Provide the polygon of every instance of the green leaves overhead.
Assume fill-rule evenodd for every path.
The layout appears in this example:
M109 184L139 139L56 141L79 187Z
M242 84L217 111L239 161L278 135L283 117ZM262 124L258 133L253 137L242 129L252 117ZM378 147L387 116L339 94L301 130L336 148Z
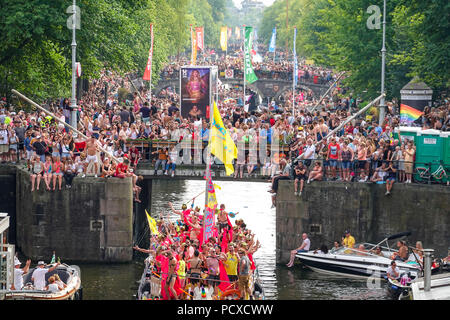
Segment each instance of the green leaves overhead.
M224 15L225 0L78 0L77 4L81 10L81 30L76 30L77 46L77 61L81 62L84 78L97 78L101 69L106 68L124 73L137 71L143 73L147 62L150 45L150 22L154 25L153 73L157 74L169 57L182 51L190 46L189 24L205 27L205 41L208 46L218 43L219 31ZM69 17L65 10L72 5L72 0L2 0L0 4L0 74L1 84L0 95L9 97L12 87L40 100L50 97L66 96L70 95L71 81L71 53L72 31L67 28L66 22ZM155 83L159 77L153 77Z
M297 48L299 55L312 59L318 64L330 66L340 71L345 69L350 76L345 82L357 93L367 92L367 98L374 98L380 94L382 29L368 29L366 23L371 14L366 12L369 6L377 5L383 13L383 1L357 0L289 0L289 28L286 30L286 0L278 0L265 10L260 30L260 36L268 45L273 27L277 27L277 49L284 50L286 39L292 49L293 26L297 26L298 31ZM388 0L387 4L386 29L386 87L388 98L399 95L399 91L413 76L418 76L436 90L448 88L450 80L450 21L450 3L445 0L422 1L418 0Z

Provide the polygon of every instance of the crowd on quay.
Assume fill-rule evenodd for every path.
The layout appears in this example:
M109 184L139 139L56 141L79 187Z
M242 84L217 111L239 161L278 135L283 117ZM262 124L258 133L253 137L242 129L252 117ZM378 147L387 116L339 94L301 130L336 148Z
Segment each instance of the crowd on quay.
M183 204L181 210L175 209L172 203L168 202L168 207L177 218L172 220L168 216L161 216L156 223L157 229L157 234L152 234L149 249L143 249L136 245L133 249L150 255L146 259L147 268L145 277L147 282L155 284L146 294L146 298L155 299L207 300L228 299L259 299L258 294L262 294L262 289L254 284L255 274L257 268L253 256L260 247L259 241L255 239L255 234L250 230L242 219L236 219L234 226L229 217L235 217L238 213L227 212L223 203L216 211L216 223L212 236L204 243L203 238L203 217L199 207L194 207L194 198L191 207Z
M146 154L128 141L139 139L180 142L187 136L207 142L209 133L207 120L192 116L183 119L180 112L179 95L170 88L166 88L156 96L143 87L136 91L128 78L109 71L104 71L99 79L93 81L78 103L78 130L83 134L74 139L66 123L71 123L72 117L69 98L47 101L44 107L55 116L50 116L38 109L26 111L16 106L5 107L5 101L0 101L0 158L2 162L26 162L27 169L31 172L32 190L38 190L43 179L47 190L61 189L63 181L69 189L75 176L120 177L131 176L138 180L133 171L141 160L155 161L155 175L160 168L164 174L174 176L177 162L181 156L172 148L162 148ZM279 102L272 101L267 105L260 105L250 109L244 108L242 88L219 86L218 105L222 118L236 145L253 141L261 142L265 138L270 145L273 137L278 136L282 145L289 146L290 151L271 155L269 150L267 160L254 158L247 152L239 155L235 162L235 178L256 173L270 177L273 185L270 191L276 193L279 179L296 179L296 194L301 195L305 183L321 180L376 182L386 181L386 194L390 194L393 181L411 183L415 149L413 144L394 137L394 129L399 126L399 106L395 101L387 103L387 114L381 126L374 115L364 115L351 121L334 134L327 137L329 133L359 109L359 100L345 88L337 87L312 111L318 100L310 90L296 89L295 115L292 106L292 91L283 93ZM424 113L414 125L446 131L450 130L450 101L444 98L438 107L425 108ZM278 67L266 59L260 66L270 69ZM179 61L167 66L164 72L184 64ZM132 94L121 95L120 88ZM305 64L300 62L300 68L310 68ZM337 75L326 69L333 79ZM221 57L227 66L228 57ZM206 55L205 63L211 58Z

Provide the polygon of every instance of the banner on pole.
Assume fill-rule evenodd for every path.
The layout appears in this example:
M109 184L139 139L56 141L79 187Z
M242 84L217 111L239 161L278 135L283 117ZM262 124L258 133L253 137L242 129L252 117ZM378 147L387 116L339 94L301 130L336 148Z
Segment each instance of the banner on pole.
M294 89L296 85L297 87L298 79L298 64L296 50L296 42L297 32L297 28L294 28L294 35L293 48L294 66L293 70L294 84Z
M276 28L273 28L272 36L270 42L269 48L269 52L275 52L276 48Z
M197 49L203 51L204 49L204 31L203 27L196 27L195 30L196 33Z
M245 35L244 58L244 69L245 77L246 81L250 84L258 80L257 76L254 72L252 65L251 56L253 32L253 28L246 25L245 30Z
M197 44L196 37L192 28L192 26L190 30L191 34L191 59L190 63L191 65L195 65L196 64L197 54Z
M221 27L220 39L220 43L222 51L227 51L227 32L228 28L225 26L226 27Z
M238 41L240 38L240 27L236 26L235 29L235 36Z
M150 47L148 60L146 68L143 76L143 80L150 81L151 81L152 73L152 63L153 49L154 37L153 28L153 24L150 24L151 41L151 45Z

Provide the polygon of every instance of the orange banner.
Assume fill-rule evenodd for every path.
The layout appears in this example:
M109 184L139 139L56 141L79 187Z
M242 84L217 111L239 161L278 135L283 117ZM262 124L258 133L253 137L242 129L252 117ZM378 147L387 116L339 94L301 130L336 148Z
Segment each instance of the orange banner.
M197 45L197 49L203 51L204 49L204 34L203 27L196 27L195 29Z
M151 41L151 45L150 47L148 60L146 68L143 76L143 80L150 81L151 81L152 71L152 65L153 47L154 39L153 28L153 24L150 24Z

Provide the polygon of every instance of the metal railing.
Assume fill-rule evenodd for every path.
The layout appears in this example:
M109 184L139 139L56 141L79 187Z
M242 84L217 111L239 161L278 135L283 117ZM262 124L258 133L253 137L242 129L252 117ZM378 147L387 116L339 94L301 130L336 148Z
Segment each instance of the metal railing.
M386 162L386 168L389 161L383 160L355 160L349 161L333 160L329 160L317 158L310 161L307 174L313 167L315 162L318 161L321 163L323 171L323 181L342 181L343 173L346 168L350 177L349 182L363 182L361 180L365 180L364 182L372 182L385 183L389 175L386 171L382 171L383 173L375 180L374 175L381 166ZM430 162L417 162L393 161L395 172L395 182L405 182L407 178L408 163L412 165L411 182L431 184L450 184L450 163L445 163L441 160L435 160ZM301 160L304 164L308 160Z

